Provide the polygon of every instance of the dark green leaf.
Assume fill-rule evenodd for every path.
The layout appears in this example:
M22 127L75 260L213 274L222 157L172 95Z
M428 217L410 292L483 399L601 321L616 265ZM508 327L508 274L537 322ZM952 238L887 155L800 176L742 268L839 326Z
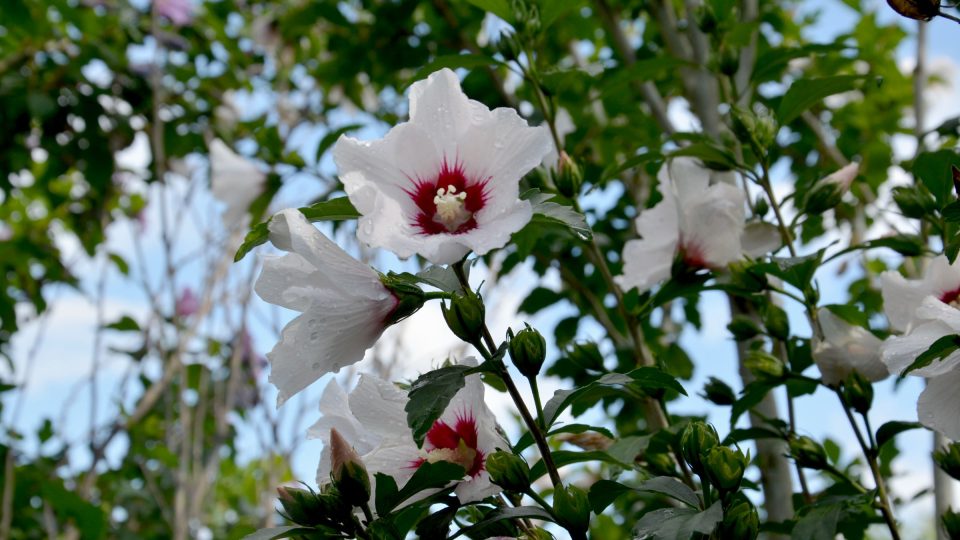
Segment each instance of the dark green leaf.
M556 466L559 468L571 464L589 462L600 462L609 463L621 467L627 467L631 464L624 463L618 460L605 451L577 451L557 450L552 452L552 457ZM547 473L545 465L542 460L538 460L530 469L530 478L535 480L543 476Z
M794 528L791 535L791 540L832 540L835 538L839 519L843 509L842 505L832 504L814 508L801 517Z
M302 535L309 537L310 534L316 532L311 528L307 528L296 526L283 526L261 529L251 534L244 536L242 540L276 540L295 537Z
M615 481L602 479L593 484L590 488L588 496L591 506L595 514L599 515L611 504L624 493L634 491L633 489Z
M557 292L544 287L536 287L518 307L520 313L534 314L541 310L546 308L562 300L564 296Z
M688 508L668 508L656 510L645 514L637 524L634 530L634 538L650 538L654 540L689 540L695 533L710 534L723 517L721 504L718 500L706 510L701 512Z
M925 152L920 154L914 162L913 172L933 195L941 208L945 207L952 200L954 187L951 166L960 167L960 153L953 150L941 150L936 152Z
M545 521L553 522L552 516L546 511L537 507L509 507L507 508L499 508L491 512L482 520L473 525L460 530L456 535L465 535L469 536L473 533L498 522L506 520L515 520L529 518Z
M434 423L443 413L450 401L459 390L464 386L466 377L473 367L464 365L453 365L428 372L420 376L412 385L409 392L409 401L405 407L408 423L413 433L414 440L417 446L422 446L425 436Z
M698 158L707 166L712 168L729 169L734 169L738 168L738 163L734 156L724 148L711 143L701 142L691 144L671 153L669 157L676 157L685 156Z
M894 437L902 432L923 427L922 425L917 422L895 421L891 421L885 423L877 429L876 436L876 443L878 448L884 446L885 443L893 439Z
M354 219L361 216L346 196L319 202L307 207L299 208L300 212L311 222L324 221L338 221ZM239 261L255 247L269 241L269 225L270 220L254 225L245 237L234 258L235 262Z
M352 131L362 128L364 124L350 124L326 133L319 143L315 155L315 161L319 164L323 156L332 145L336 143L340 136Z
M124 315L121 319L105 325L104 328L121 331L140 331L139 323L131 317Z
M788 124L798 117L806 110L814 104L831 95L856 89L865 77L857 75L840 75L828 77L798 80L793 83L784 96L780 104L778 112L778 119L782 125Z
M611 439L616 439L612 432L605 428L592 426L584 424L569 424L550 431L547 435L548 438L556 435L565 433L576 434L592 431ZM534 444L534 439L529 431L523 434L513 448L514 453L519 453Z
M685 391L675 378L660 369L651 367L643 367L632 371L628 374L618 373L609 373L594 381L580 388L572 390L558 390L550 400L544 405L544 413L545 421L548 426L553 424L561 412L575 401L584 400L596 400L608 395L618 394L631 390L639 390L653 393L668 389L674 390L682 394L687 395Z
M508 0L466 0L471 4L485 11L491 12L507 22L513 22L513 11Z
M939 361L944 359L960 349L960 335L955 334L942 337L933 342L928 349L917 357L901 374L904 376L915 370L920 369L929 365L934 361Z
M569 206L550 201L556 195L545 193L541 193L536 189L531 189L524 193L521 198L530 202L532 206L533 216L530 224L558 224L566 227L581 240L591 240L592 232L584 216Z
M648 491L664 495L677 500L695 509L699 509L700 505L700 500L694 491L678 480L674 478L666 476L659 476L646 481L636 488L639 491Z
M464 477L466 472L462 466L446 461L438 461L434 463L425 462L418 467L416 471L392 500L388 500L386 506L390 511L398 505L424 490L442 488L455 481L460 480ZM378 501L378 514L381 508Z

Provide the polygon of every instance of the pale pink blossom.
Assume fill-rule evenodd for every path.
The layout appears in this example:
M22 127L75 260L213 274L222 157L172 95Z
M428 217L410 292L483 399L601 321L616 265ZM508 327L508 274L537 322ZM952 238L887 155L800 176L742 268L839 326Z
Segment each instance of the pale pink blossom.
M194 6L192 0L155 0L156 12L160 15L166 17L172 23L177 26L184 26L191 23L194 16Z

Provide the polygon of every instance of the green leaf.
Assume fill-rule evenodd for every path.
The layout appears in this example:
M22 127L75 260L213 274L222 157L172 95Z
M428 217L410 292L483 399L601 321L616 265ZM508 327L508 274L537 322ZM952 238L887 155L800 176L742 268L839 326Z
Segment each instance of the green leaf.
M465 385L465 378L474 367L462 365L452 365L428 372L420 376L412 385L409 392L409 400L405 408L408 424L413 432L414 441L418 447L422 446L425 436L434 423L443 413L452 398Z
M925 152L920 154L914 162L913 167L913 172L933 195L941 208L947 206L951 199L954 188L952 166L960 167L960 153L953 150L941 150L934 152Z
M551 453L554 463L557 468L572 464L588 462L599 462L608 463L623 468L629 467L630 464L622 462L604 451L579 451L557 450ZM547 474L546 467L542 459L536 462L530 469L530 478L534 480L542 477Z
M475 54L452 54L439 56L429 63L418 70L410 80L408 86L414 82L424 79L430 74L443 68L457 69L459 68L470 69L493 65L503 65L503 62L485 55Z
M876 443L878 448L882 447L886 443L902 432L923 427L920 423L916 422L898 421L890 421L885 423L877 429L876 436Z
M901 374L903 377L912 371L928 366L935 360L939 361L944 359L960 349L960 335L955 334L942 337L933 342L928 349L917 357Z
M451 267L447 267L435 265L431 265L416 274L416 278L423 283L434 287L445 292L462 292L462 288L459 279L454 271ZM465 266L465 271L470 267Z
M104 328L120 331L140 331L139 323L130 316L125 315L115 322L104 325Z
M492 13L496 15L505 21L509 22L513 22L513 11L508 0L466 0L471 4L479 8Z
M753 407L760 403L767 394L775 385L767 382L758 380L747 385L743 390L742 395L731 407L731 425L734 425L739 417Z
M696 142L671 153L669 157L682 157L680 156L694 157L700 159L707 167L725 169L738 169L738 164L736 158L726 149L712 143L702 142Z
M120 255L111 252L107 255L117 268L119 272L125 276L129 276L129 264Z
M386 516L395 505L399 489L394 478L384 473L379 472L375 474L376 488L374 505L377 512L380 516Z
M485 518L475 524L460 530L456 536L464 535L469 537L482 529L501 521L530 518L543 521L554 522L553 517L546 511L537 507L508 507L506 508L498 508L487 514Z
M631 488L615 481L602 479L593 484L590 488L588 496L591 506L595 514L599 515L612 503L623 494L634 490Z
M355 219L361 216L346 196L319 202L307 207L299 208L300 212L311 222L326 221L338 221ZM234 258L235 263L242 260L253 248L267 242L269 238L269 224L272 217L266 221L253 226L245 237Z
M319 143L315 155L315 161L319 164L323 156L332 145L336 143L340 136L352 131L362 128L364 124L350 124L326 133Z
M563 295L551 289L543 287L536 287L523 301L518 308L518 313L534 314L564 299Z
M649 445L651 436L646 435L644 436L628 436L617 439L606 449L606 453L618 461L627 464L634 463L636 457L645 451Z
M842 505L835 504L831 504L814 508L801 517L797 522L791 534L791 540L832 540L836 537L837 527L843 507Z
M856 89L865 77L857 75L841 75L828 77L796 80L789 88L781 101L778 112L778 119L782 125L788 124L798 117L811 106L829 96Z
M465 469L461 466L447 461L438 461L434 463L425 462L419 466L412 476L389 503L388 508L391 510L408 499L424 490L442 488L455 481L463 479L466 473Z
M686 396L685 391L675 378L658 368L650 367L642 367L625 374L621 373L609 373L590 383L578 389L566 390L558 390L550 400L544 405L544 419L547 426L553 425L560 413L573 403L577 401L595 401L605 396L625 393L635 393L639 391L654 393L667 389L672 389Z
M277 540L286 538L290 538L303 535L307 537L316 531L314 529L296 526L281 526L262 529L243 537L243 540Z
M655 152L645 152L629 158L623 162L618 164L612 164L605 168L601 176L601 183L605 181L618 176L624 172L651 161L662 159L662 155Z
M592 231L586 221L585 217L570 206L560 204L549 201L557 195L539 192L535 187L521 195L521 199L528 200L532 204L533 217L530 224L558 224L566 227L581 240L590 240L592 236Z
M960 223L960 201L954 201L942 209L942 214L945 221L949 223Z
M64 488L61 484L51 482L40 485L40 494L43 500L48 503L62 523L71 519L76 525L81 537L85 539L95 540L105 537L106 531L106 516L101 508L88 502L75 493Z
M612 440L616 438L611 431L605 428L576 423L562 426L547 433L547 438L560 434L578 434L590 431L595 432ZM519 453L534 444L534 440L531 433L528 431L522 435L513 448L514 453Z
M700 501L696 493L686 485L674 478L666 476L656 477L644 482L636 488L639 491L645 491L657 493L677 500L695 509L699 509Z
M695 533L706 534L711 534L723 517L721 504L719 500L701 513L689 508L668 508L655 510L644 515L637 524L634 530L634 537L641 538L647 537L657 540L689 540Z

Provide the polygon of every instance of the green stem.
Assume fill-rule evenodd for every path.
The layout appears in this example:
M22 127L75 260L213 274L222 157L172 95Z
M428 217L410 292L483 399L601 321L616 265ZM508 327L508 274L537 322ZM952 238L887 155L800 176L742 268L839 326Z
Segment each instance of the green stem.
M424 299L429 301L430 300L436 300L449 299L453 297L452 293L445 292L441 291L436 292L430 291L432 292L424 292Z
M531 488L525 494L530 497L542 507L546 511L558 522L560 521L552 506L548 503L542 497L537 494L535 490Z
M535 441L553 484L556 488L563 485L544 433L530 413L521 395L506 366L501 360L494 364L498 374L502 379L525 424L530 431ZM484 321L482 328L486 348L482 342L473 343L474 346L487 361L492 360L497 349L496 345ZM451 265L464 290L470 290L470 286L463 268L464 260Z
M875 443L868 444L862 435L848 404L839 388L834 389L842 407L860 445L864 455L868 462L877 489L879 501L879 507L894 540L900 540L900 535L890 505L884 478L880 472L876 457L877 453Z
M542 429L547 432L549 428L546 424L546 420L544 414L538 385L535 377L528 375L527 379L533 395L538 420Z

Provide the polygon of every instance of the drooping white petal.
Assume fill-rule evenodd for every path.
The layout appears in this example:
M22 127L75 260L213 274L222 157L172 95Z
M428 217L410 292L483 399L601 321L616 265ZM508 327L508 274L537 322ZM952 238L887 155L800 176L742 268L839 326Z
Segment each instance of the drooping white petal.
M751 258L757 258L776 251L782 246L782 239L777 227L769 223L763 222L751 222L745 226L741 239L741 244L744 254Z
M407 395L394 385L373 376L362 374L356 388L350 393L349 400L350 408L357 420L369 430L385 438L409 438L410 430L408 426L405 408L408 399Z
M395 302L371 302L331 295L318 295L309 309L294 319L283 329L280 341L267 356L271 366L269 381L279 389L278 406L325 374L338 372L342 367L355 363L362 359L366 350L374 344L386 327L385 320L395 307Z
M266 175L254 162L237 154L220 139L214 139L209 145L210 157L210 171L211 189L213 196L227 205L223 218L225 225L229 227L239 222L247 212L251 204L263 191Z
M899 331L906 331L914 321L916 311L923 299L931 293L921 280L908 280L898 273L893 271L885 271L880 276L884 310L892 328Z
M880 349L882 341L864 328L848 324L828 310L820 309L818 313L825 340L818 342L813 352L814 360L821 372L823 381L830 385L836 385L848 377L852 372L856 372L872 382L885 378L889 373L887 368L880 358Z
M681 241L688 254L692 251L707 266L713 268L724 267L742 257L742 252L740 240L743 232L745 219L744 200L742 192L736 187L724 183L712 185L696 194L691 194L684 200L678 199L684 218L681 222Z
M441 69L429 75L427 79L415 82L410 87L409 97L410 107L410 122L421 126L433 135L435 140L443 144L442 150L447 150L449 154L454 154L457 148L455 143L474 122L481 119L490 112L485 106L468 98L461 89L459 79L454 72L448 69Z
M662 192L670 189L676 196L678 206L682 211L689 201L702 195L703 191L710 185L711 171L705 167L696 159L689 157L681 157L668 160L658 171L657 180Z
M278 405L326 373L334 372L363 358L365 350L374 344L386 327L386 320L396 307L397 299L380 281L378 275L366 265L352 258L315 228L297 210L286 210L274 216L270 224L270 239L277 247L292 252L282 258L265 261L263 270L254 288L263 300L303 312L283 329L280 341L267 356L272 366L270 380L279 390Z
M636 287L641 292L670 277L672 264L678 248L679 240L679 222L675 198L671 191L665 191L663 195L663 199L652 208L641 212L634 223L642 239L629 241L625 244L623 256L624 274L615 278L618 284L624 291Z
M960 386L960 370L954 370L928 380L927 386L919 397L917 405L918 418L921 424L937 431L952 440L960 440Z

